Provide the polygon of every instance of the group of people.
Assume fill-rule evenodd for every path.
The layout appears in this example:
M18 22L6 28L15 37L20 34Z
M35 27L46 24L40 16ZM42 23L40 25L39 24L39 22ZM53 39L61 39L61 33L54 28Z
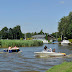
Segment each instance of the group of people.
M44 51L51 52L55 52L55 49L52 50L52 48L48 49L46 45L44 48Z
M11 50L11 47L9 47L8 50ZM18 48L16 46L12 48Z

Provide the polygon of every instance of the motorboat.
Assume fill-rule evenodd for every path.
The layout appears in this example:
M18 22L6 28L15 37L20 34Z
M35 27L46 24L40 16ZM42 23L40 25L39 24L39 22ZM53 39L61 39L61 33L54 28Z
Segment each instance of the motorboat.
M19 52L20 50L18 47L14 48L16 47L9 49L5 49L2 51L11 53L14 52Z
M61 43L61 45L66 45L70 44L69 40L63 40Z
M65 55L67 54L63 53L51 52L41 51L43 52L34 52L35 54L35 56L40 57L56 57L63 56L67 56Z

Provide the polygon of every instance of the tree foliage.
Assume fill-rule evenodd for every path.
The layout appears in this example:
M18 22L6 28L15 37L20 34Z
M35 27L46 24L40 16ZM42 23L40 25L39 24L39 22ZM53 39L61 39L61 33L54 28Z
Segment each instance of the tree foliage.
M17 26L13 28L9 28L9 29L6 27L3 28L0 32L0 38L3 39L8 39L6 38L11 39L17 39L24 38L24 34L22 33L19 25L17 25Z
M58 24L58 30L60 35L64 35L62 36L69 38L67 39L71 39L72 37L72 12L70 12L68 16L63 16L65 17L61 18Z

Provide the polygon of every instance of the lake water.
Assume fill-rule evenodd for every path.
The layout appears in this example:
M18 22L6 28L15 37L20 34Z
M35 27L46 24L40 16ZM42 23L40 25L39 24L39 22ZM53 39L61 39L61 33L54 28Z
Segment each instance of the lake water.
M56 44L44 44L43 46L37 47L20 47L20 50L22 50L22 53L0 53L0 72L44 72L53 66L56 65L60 64L65 61L69 62L72 61L72 57L57 57L43 58L38 58L34 56L34 52L41 51L42 51L45 45L49 48L53 48L51 49L55 48L56 52L65 52L67 54L72 54L72 46L63 46ZM4 48L0 48L0 51L3 51Z

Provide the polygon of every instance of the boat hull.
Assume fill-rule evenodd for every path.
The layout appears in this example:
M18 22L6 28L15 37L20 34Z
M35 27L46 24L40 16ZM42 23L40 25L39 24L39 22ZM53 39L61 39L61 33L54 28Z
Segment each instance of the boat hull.
M13 49L7 50L9 49L5 49L2 51L11 53L14 52L19 52L21 50L19 49Z
M68 45L70 44L69 40L63 40L61 43L61 45L65 45L63 46Z
M71 44L69 43L62 43L60 44L65 46Z
M34 52L35 54L35 56L44 57L54 57L65 56L66 54L65 53L61 53L51 52Z

